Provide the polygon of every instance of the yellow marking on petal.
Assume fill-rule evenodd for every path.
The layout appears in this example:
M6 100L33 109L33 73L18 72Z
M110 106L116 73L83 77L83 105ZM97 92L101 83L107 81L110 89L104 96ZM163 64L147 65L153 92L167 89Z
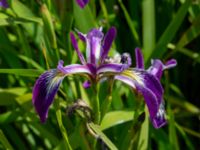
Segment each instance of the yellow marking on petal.
M143 78L142 78L140 73L138 72L136 72L132 70L125 70L120 74L126 76L130 78L131 78L136 81L141 85L143 85Z

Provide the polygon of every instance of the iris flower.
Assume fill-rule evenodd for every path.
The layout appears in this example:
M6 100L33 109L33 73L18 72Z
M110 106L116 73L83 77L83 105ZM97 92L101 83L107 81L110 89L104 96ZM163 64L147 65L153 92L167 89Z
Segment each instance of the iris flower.
M0 0L0 7L7 8L8 8L8 5L7 0Z
M101 81L106 79L110 76L117 80L121 81L127 84L131 87L136 91L142 94L147 105L152 123L155 128L159 128L166 124L164 104L163 95L164 91L162 86L160 82L161 77L164 70L176 66L176 60L172 59L168 61L164 64L158 59L152 60L152 65L145 71L144 65L143 56L140 49L138 48L135 49L136 63L136 68L130 68L131 62L130 54L126 53L117 56L113 58L109 58L108 55L111 45L116 35L116 29L112 26L104 37L104 36L101 28L97 29L92 29L88 34L84 34L78 31L78 35L81 40L86 43L86 59L80 51L75 37L73 33L70 33L72 44L78 55L81 64L74 64L63 66L64 62L60 60L56 69L52 69L42 74L37 80L33 89L33 103L38 114L39 114L41 122L45 122L48 115L48 111L58 90L61 83L66 76L70 75L79 74L87 76L88 80L84 83L84 87L88 87L92 84L95 84Z
M90 0L76 0L77 4L82 8L86 7L85 6L89 1Z
M48 111L58 90L61 83L65 77L69 75L80 74L88 77L88 80L84 84L85 87L91 84L99 82L101 79L105 78L104 74L112 76L120 73L124 70L130 67L131 63L130 56L126 53L121 56L122 57L121 61L117 63L113 62L107 62L108 57L107 56L112 43L116 35L116 29L113 27L111 27L105 36L105 38L101 28L97 29L93 29L87 34L85 34L78 32L80 39L86 43L86 60L84 57L79 48L75 37L73 33L70 33L70 37L72 42L72 44L78 55L81 64L74 64L63 66L64 62L60 60L56 69L52 69L47 71L40 76L37 80L34 86L33 91L33 104L36 110L40 117L41 122L45 122L48 115Z
M127 84L143 95L145 101L147 105L152 123L155 128L159 128L165 125L166 123L165 115L165 111L163 97L164 90L160 82L161 77L164 70L170 68L175 67L177 63L175 59L172 59L168 61L164 64L158 59L152 60L151 63L152 65L146 70L144 69L144 65L143 56L140 49L136 47L135 51L136 63L136 67L134 68L130 68L123 71L120 75L116 75L114 79L119 80Z

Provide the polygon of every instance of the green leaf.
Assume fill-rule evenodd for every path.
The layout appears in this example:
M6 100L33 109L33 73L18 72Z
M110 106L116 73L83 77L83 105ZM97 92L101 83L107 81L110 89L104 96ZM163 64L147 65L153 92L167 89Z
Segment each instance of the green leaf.
M136 149L141 150L147 150L148 148L149 134L149 117L146 116L148 115L146 115L145 120L142 125L140 131L140 135L139 137L138 148ZM148 109L146 105L145 108L145 114L150 114L148 112Z
M13 150L13 148L9 142L1 129L0 130L0 140L1 142L4 146L6 150Z
M111 150L117 150L117 148L110 140L105 134L101 131L100 126L97 125L93 123L89 123L89 127L100 137Z
M39 70L44 71L44 69L36 62L30 58L26 56L22 55L18 55L18 57L27 63L31 65L35 68Z
M77 1L73 1L73 6L75 23L78 29L79 30L84 33L88 32L90 29L95 27L96 25L94 18L94 17L91 12L90 7L88 5L83 9L80 8L76 2Z
M42 72L42 71L34 69L0 69L0 74L3 74L1 73L6 74L4 73L9 74L11 74L23 76L30 77L38 77Z
M191 0L186 0L184 4L180 7L177 13L173 19L170 23L167 28L162 35L159 40L154 50L151 58L159 58L165 53L167 49L167 45L174 37L179 28L185 17L189 7L190 7L191 3Z
M29 8L19 1L17 0L13 0L11 1L11 5L13 9L13 10L19 18L22 18L26 20L31 21L38 23L42 25L42 21L41 18L35 17L35 16Z
M135 111L114 111L112 112L108 112L104 117L101 123L101 130L105 130L111 127L124 123L128 121L129 121L133 120L134 112Z
M182 36L181 38L176 45L176 47L183 47L189 43L193 40L198 36L200 35L200 27L199 29L200 23L200 15L194 19L192 24L189 29L185 31L185 32Z

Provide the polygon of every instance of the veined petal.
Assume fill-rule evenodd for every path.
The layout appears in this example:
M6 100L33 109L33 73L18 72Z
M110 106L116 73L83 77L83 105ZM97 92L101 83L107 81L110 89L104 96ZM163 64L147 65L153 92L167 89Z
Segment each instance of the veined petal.
M90 0L76 0L77 4L82 8L86 7L85 6L89 1Z
M151 60L151 63L152 65L147 71L158 78L159 80L161 78L163 71L163 63L158 59L154 59L156 60Z
M143 80L143 82L145 86L146 87L152 91L156 96L159 106L160 104L161 103L164 91L162 86L159 80L153 75L145 71L141 73L141 77Z
M126 70L126 65L122 64L114 63L110 63L108 64L104 64L98 67L97 72L97 74L104 73L119 73L123 71L125 68Z
M177 65L177 61L175 59L171 59L167 61L164 66L164 69L169 69L175 67Z
M114 77L117 79L127 84L135 89L142 94L147 105L150 113L151 118L153 118L155 117L157 113L162 100L163 93L163 89L159 81L156 77L149 73L143 70L133 69L135 70L127 70L123 71L120 75Z
M164 64L158 59L154 59L156 60L151 60L151 64L152 64L151 66L147 71L152 74L154 75L159 79L161 78L162 74L165 69L169 69L174 67L178 64L177 63L175 59L172 59L166 62L166 64Z
M80 60L82 64L85 64L86 62L84 58L82 53L80 51L78 47L78 44L75 37L73 33L71 31L70 35L71 41L73 46L77 53Z
M114 40L116 36L116 34L117 32L115 27L111 27L105 36L102 47L101 58L101 62L103 63L105 59L106 58L107 58L108 53L111 47L112 43Z
M37 80L34 86L33 90L33 94L32 101L35 108L40 117L41 122L45 122L48 115L48 111L50 106L52 103L55 96L62 81L64 77L65 76L62 76L60 72L56 69L52 69L52 70L47 71L40 76Z
M165 113L164 102L163 100L159 107L159 109L155 117L153 118L151 118L152 123L155 128L159 128L165 125L167 122L165 118Z
M143 55L140 48L135 48L135 52L136 64L136 68L143 69L144 69L144 62Z
M88 63L97 64L99 60L100 56L101 48L101 42L103 38L104 35L103 34L101 30L101 28L99 29L93 29L87 34L86 39L86 51L87 61Z
M66 66L63 66L64 62L61 60L60 60L58 65L57 68L60 72L66 76L66 75L75 74L80 74L82 73L91 74L91 71L88 69L87 65L74 64Z
M113 78L120 81L126 84L135 89L136 89L135 84L135 82L133 81L134 80L129 77L121 75L117 75Z
M7 8L9 7L7 0L0 0L0 7Z

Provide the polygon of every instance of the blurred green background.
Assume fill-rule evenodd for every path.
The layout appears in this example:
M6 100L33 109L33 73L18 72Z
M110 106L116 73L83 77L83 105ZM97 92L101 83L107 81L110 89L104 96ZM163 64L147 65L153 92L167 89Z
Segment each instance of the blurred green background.
M77 29L85 34L92 28L102 26L104 33L112 26L117 27L117 37L111 49L110 56L112 56L116 53L129 52L132 57L133 63L132 68L135 65L134 52L135 47L141 47L145 58L146 69L150 64L151 58L158 58L164 61L174 57L178 62L177 66L169 71L166 71L162 80L162 84L165 89L165 100L168 122L166 126L160 129L154 129L149 121L147 113L141 128L136 132L132 132L133 124L133 116L135 108L135 95L129 87L119 82L114 83L112 95L112 102L110 110L106 114L100 126L91 125L91 127L97 134L101 136L103 141L97 142L97 149L106 149L105 142L109 148L117 148L122 150L131 149L145 150L150 149L154 150L157 149L163 150L176 149L198 149L200 138L200 94L199 90L200 80L200 12L200 0L194 0L95 0L90 0L89 4L83 9L79 8L75 0L8 0L9 4L9 9L0 8L0 149L53 149L57 150L61 149L65 149L64 142L56 117L56 107L52 106L50 110L48 119L45 124L41 124L37 115L32 105L32 89L37 77L45 70L56 67L59 59L63 59L66 65L73 63L79 63L78 58L71 45L69 37L69 32ZM67 117L66 110L68 105L72 105L78 98L82 98L87 102L91 96L91 89L83 89L82 84L84 80L82 77L71 77L65 79L56 99L61 101L62 116L63 124L68 134L70 143L73 149L79 149L88 150L93 149L94 138L89 133L86 126L86 121L77 113ZM102 83L100 90L100 103L103 103L106 98L108 91L108 83ZM85 46L79 41L79 45L85 55Z

